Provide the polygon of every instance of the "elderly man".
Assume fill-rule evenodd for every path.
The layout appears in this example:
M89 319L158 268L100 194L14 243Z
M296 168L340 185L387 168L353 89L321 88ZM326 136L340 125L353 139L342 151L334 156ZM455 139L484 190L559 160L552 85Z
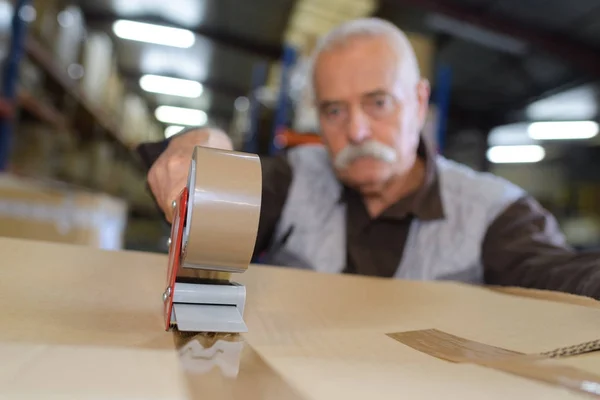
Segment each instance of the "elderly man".
M263 202L255 254L264 254L267 263L333 273L345 273L419 280L446 280L558 290L600 298L600 263L597 255L578 254L567 246L554 218L520 188L498 177L478 172L434 154L420 135L426 118L430 88L421 77L414 52L404 34L393 25L379 19L361 19L342 24L322 39L314 54L312 80L320 127L325 146L303 146L273 158L261 157L263 172ZM164 143L143 145L140 150L151 166L148 177L150 187L157 201L170 219L170 203L185 186L192 149L195 145L231 149L231 143L225 133L210 129L195 129L186 132Z

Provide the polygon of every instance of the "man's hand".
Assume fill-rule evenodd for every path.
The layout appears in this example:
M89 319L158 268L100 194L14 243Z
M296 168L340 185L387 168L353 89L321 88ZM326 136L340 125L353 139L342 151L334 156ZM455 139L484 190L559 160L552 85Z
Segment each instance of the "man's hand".
M172 223L173 217L173 210L171 204L177 197L187 184L188 174L194 147L199 146L228 150L232 150L232 144L230 139L224 132L214 129L197 129L172 138L167 148L160 156L152 166L148 174L148 182L151 190L158 204L165 214L168 221Z

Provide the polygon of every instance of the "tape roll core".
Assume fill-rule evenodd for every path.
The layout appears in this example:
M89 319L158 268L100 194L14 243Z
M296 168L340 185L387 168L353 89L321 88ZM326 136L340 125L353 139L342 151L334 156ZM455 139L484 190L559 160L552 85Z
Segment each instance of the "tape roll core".
M262 187L262 176L260 160L257 155L233 151L208 148L198 146L194 150L192 163L190 169L188 186L189 194L184 243L185 254L183 260L184 267L230 272L244 272L250 263L255 244L260 214Z

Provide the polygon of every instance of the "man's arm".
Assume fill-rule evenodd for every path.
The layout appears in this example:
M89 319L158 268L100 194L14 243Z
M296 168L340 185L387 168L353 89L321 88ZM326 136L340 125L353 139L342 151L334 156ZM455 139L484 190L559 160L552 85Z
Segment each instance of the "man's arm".
M568 246L555 218L534 199L528 196L518 200L506 209L490 226L485 237L482 250L482 260L485 270L485 280L488 285L514 286L560 291L587 296L600 299L600 253L579 253Z
M167 149L171 141L174 141L190 132L196 131L197 132L209 132L208 135L210 135L210 132L217 131L207 128L189 127L174 135L169 138L156 142L146 142L139 144L136 148L137 153L140 157L143 164L146 169L149 170L159 158ZM203 135L197 140L201 143L205 143L207 140L207 135ZM222 141L221 146L225 145L227 147L227 143Z
M159 157L166 149L169 143L168 139L158 142L150 142L142 143L136 147L137 154L139 155L144 166L147 171L149 170Z

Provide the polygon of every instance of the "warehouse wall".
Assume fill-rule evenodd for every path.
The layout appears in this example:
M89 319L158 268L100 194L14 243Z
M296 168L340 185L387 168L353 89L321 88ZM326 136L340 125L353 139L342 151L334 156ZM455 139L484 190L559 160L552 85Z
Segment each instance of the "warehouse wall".
M564 200L568 189L567 184L566 174L563 167L559 164L555 163L541 163L536 165L525 164L511 165L507 164L501 165L493 165L490 169L491 172L505 178L514 183L522 187L532 195L541 200L562 203Z

